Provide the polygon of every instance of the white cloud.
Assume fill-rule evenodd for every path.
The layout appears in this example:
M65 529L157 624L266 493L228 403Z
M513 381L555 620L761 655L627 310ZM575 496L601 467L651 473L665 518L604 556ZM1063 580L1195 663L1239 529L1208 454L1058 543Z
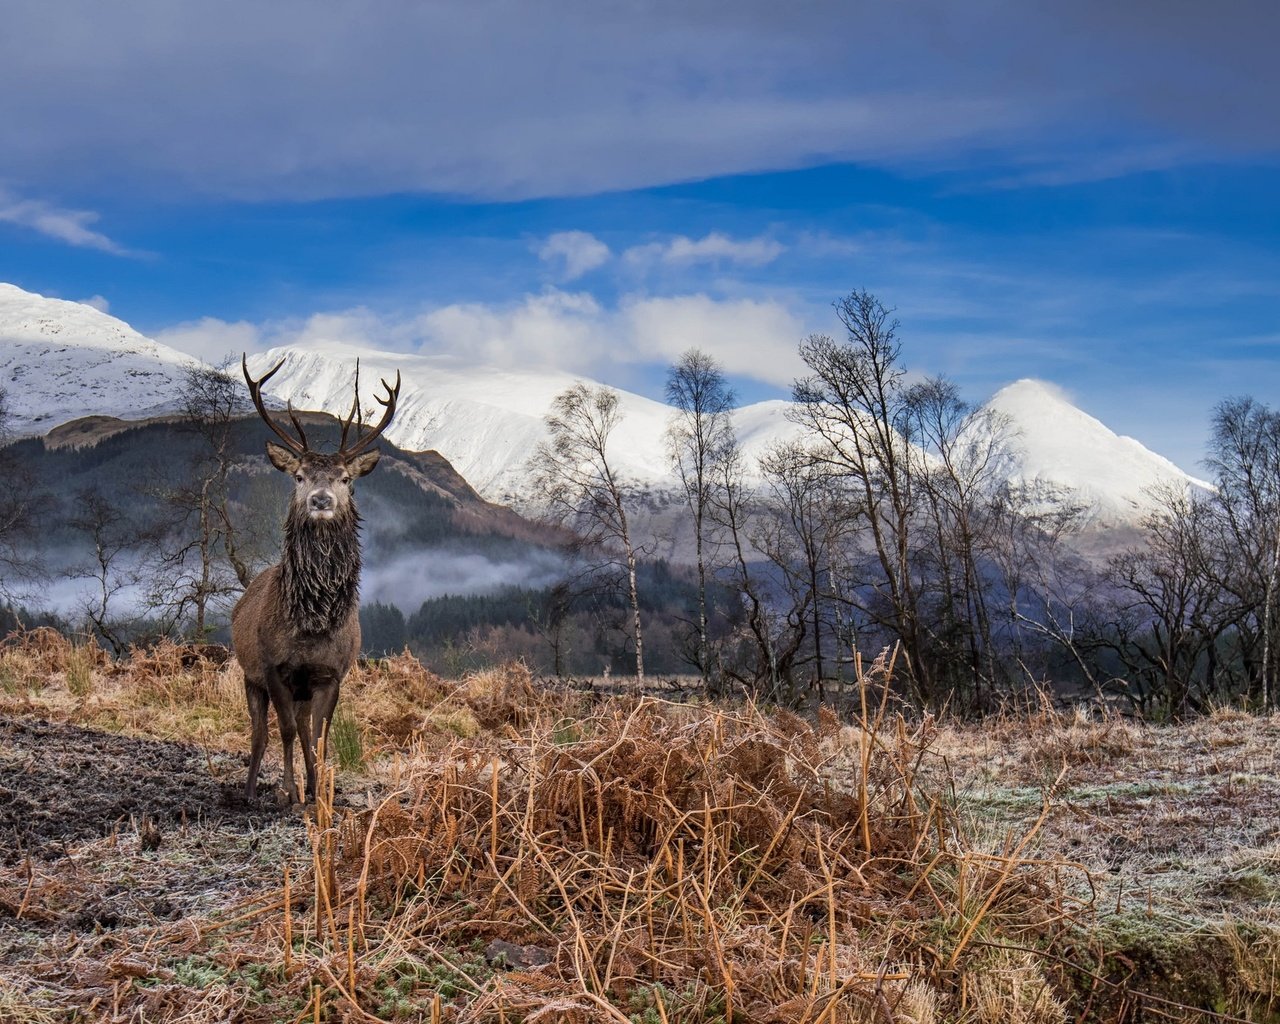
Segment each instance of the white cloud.
M417 318L421 351L453 355L461 362L518 367L529 364L579 369L592 361L606 341L604 335L609 315L591 295L552 289L537 295L530 295L513 304L453 304L435 309Z
M103 313L109 313L110 303L103 295L96 294L91 297L79 300L80 303L91 307Z
M347 6L295 0L184 5L182 18L158 17L155 0L65 0L58 4L9 4L0 38L0 151L14 180L129 184L136 192L288 198L423 191L506 198L593 193L842 161L955 163L1052 148L1065 152L1112 148L1118 139L1191 140L1191 153L1275 153L1280 67L1272 52L1279 22L1275 4L1245 3L1237 17L1223 17L1214 5L1086 0L1065 6L990 0L973 7L932 0L912 5L725 3L600 4L574 0L522 5L458 0L385 0L352 19Z
M76 247L91 248L121 256L136 255L103 234L88 227L99 220L99 214L92 211L59 208L43 200L18 198L0 189L0 221L35 231L43 235Z
M655 263L678 266L723 262L754 266L769 264L785 251L785 246L775 240L763 236L742 240L735 240L720 232L711 232L699 240L680 235L665 242L655 242L629 248L622 254L628 263L639 266Z
M572 281L601 266L611 258L611 252L608 246L590 233L578 230L556 232L546 238L536 251L542 261L559 265L563 281Z
M181 323L154 334L154 340L210 363L220 364L229 357L237 357L242 353L260 351L268 347L262 329L252 323L241 321L232 323L211 317L206 317L199 320Z
M789 385L802 370L796 348L806 329L801 317L775 300L715 299L703 294L669 297L632 297L624 300L617 316L636 351L645 353L649 361L671 362L689 348L699 348L717 358L728 373L782 386Z
M718 299L704 294L665 297L625 296L614 306L605 306L589 293L550 289L507 303L455 303L416 314L380 314L363 308L259 325L227 322L211 318L179 325L156 334L156 340L207 360L219 361L228 355L286 345L315 349L337 344L386 351L412 351L446 357L460 367L479 365L521 369L558 369L625 386L628 369L665 365L693 346L716 356L729 373L781 386L788 385L800 369L795 349L806 328L802 318L777 300Z
M417 319L421 330L420 351L453 355L461 362L513 366L548 367L590 375L608 382L614 367L669 363L689 348L698 347L719 359L728 372L777 385L788 385L800 369L796 349L805 327L802 318L773 300L719 299L702 294L667 297L626 296L614 308L605 307L589 294L550 290L510 304L454 304L434 310Z

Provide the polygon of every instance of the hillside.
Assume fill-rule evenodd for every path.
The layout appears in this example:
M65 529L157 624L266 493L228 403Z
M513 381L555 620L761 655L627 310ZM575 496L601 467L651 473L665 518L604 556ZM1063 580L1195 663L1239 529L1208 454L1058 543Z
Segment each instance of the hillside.
M1134 438L1120 435L1069 402L1056 387L1039 380L1024 379L1005 386L983 406L1006 422L1011 431L1010 451L999 473L1013 485L1027 489L1034 500L1045 506L1077 501L1085 506L1094 520L1113 525L1132 524L1153 507L1152 494L1162 486L1177 482L1208 490L1210 484L1189 476L1168 460L1146 448Z
M543 585L554 577L560 565L556 533L480 497L439 453L432 451L405 451L383 441L383 458L376 472L361 481L357 495L364 521L366 567L363 590L365 600L392 602L409 612L428 597L449 593L479 592L507 581ZM152 520L164 515L162 494L178 486L189 465L198 458L201 443L191 429L172 416L133 423L102 416L69 422L42 438L16 442L11 453L47 493L53 505L41 538L50 569L66 562L87 540L69 525L83 507L83 492L95 488L143 533ZM256 565L275 560L280 525L289 492L288 480L269 466L263 454L264 432L260 419L254 415L235 422L231 441L239 469L233 479L233 492ZM337 446L337 423L330 416L301 414L316 447Z
M531 502L529 461L546 432L542 422L556 396L580 379L566 373L495 368L459 368L450 361L428 355L357 350L339 343L320 343L304 351L282 348L249 357L250 370L257 376L283 358L286 363L268 385L272 394L301 408L341 409L350 404L355 361L359 359L366 390L377 376L393 378L398 369L404 382L396 418L386 436L408 448L432 447L444 453L466 479L489 499L519 505ZM671 407L636 394L619 390L621 418L611 441L611 452L621 476L643 489L670 491L675 484L666 450L665 433L672 414ZM734 423L749 464L771 443L799 432L785 417L786 401L769 401L737 409Z

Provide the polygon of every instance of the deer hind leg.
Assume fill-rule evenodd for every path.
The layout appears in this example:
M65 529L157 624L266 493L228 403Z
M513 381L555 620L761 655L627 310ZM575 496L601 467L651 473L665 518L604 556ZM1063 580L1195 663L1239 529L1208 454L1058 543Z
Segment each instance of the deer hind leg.
M268 730L268 693L264 687L245 678L246 699L251 723L251 754L245 792L246 798L251 801L257 798L258 777L267 742Z

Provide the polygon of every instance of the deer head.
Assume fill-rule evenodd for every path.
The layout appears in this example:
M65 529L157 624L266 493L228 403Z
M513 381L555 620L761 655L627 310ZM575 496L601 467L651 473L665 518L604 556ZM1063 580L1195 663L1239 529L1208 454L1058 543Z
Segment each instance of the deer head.
M372 429L365 429L359 398L359 368L357 363L355 390L351 411L343 422L339 450L333 454L311 451L304 431L289 401L287 413L297 436L292 436L268 413L261 395L262 386L283 366L283 359L258 379L252 379L247 366L247 357L242 357L242 369L254 404L260 416L283 443L266 442L268 458L276 468L294 477L295 485L289 517L304 518L316 524L347 518L350 514L353 481L373 471L381 454L371 447L389 425L394 415L401 384L399 371L393 387L384 378L381 382L387 397L374 396L384 410L379 421ZM353 424L356 433L349 441Z

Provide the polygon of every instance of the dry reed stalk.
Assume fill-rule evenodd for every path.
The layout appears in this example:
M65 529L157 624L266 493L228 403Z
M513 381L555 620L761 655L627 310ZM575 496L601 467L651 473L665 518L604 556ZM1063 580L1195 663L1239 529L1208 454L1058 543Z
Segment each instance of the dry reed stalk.
M284 970L286 979L290 977L293 971L292 946L292 928L293 922L289 864L287 858L283 864L283 954Z

